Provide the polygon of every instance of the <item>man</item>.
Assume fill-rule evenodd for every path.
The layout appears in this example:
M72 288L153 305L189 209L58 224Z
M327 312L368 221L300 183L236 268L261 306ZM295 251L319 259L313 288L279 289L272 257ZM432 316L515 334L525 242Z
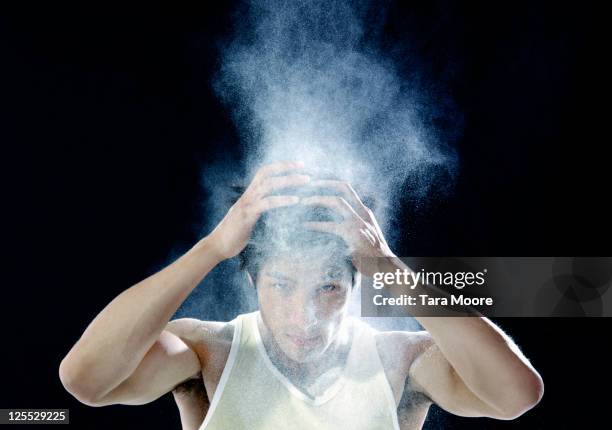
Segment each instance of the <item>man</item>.
M313 180L307 175L296 172L304 163L284 162L263 167L217 227L175 262L120 294L100 312L60 364L60 378L66 389L87 406L148 403L200 374L210 406L200 429L316 428L351 429L421 428L431 402L457 415L514 419L538 403L543 393L543 381L514 343L496 326L483 317L417 317L426 332L378 332L347 314L348 299L360 273L371 276L371 269L362 263L372 256L381 259L384 270L406 269L390 250L373 215L348 184L332 180ZM229 322L202 321L188 318L168 322L185 298L220 261L241 254L251 284L257 289L260 311L241 315ZM283 215L298 207L322 208L340 216L322 221L300 220L308 234L276 227ZM189 415L194 409L194 397L174 391L184 425L197 425L201 416ZM317 188L335 189L338 195L311 195L300 199L297 195L280 194L284 189ZM272 221L266 228L256 229L256 224L268 214ZM268 232L259 238L251 235L263 231Z

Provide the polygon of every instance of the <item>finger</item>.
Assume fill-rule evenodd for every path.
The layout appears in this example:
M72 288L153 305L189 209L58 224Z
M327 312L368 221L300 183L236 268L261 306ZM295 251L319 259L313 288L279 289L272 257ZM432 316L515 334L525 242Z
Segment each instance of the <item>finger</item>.
M352 205L355 210L362 218L367 219L368 217L368 209L362 201L350 183L344 181L325 179L321 179L317 180L314 180L309 183L309 186L333 189L338 192Z
M254 177L253 182L260 181L264 179L269 176L275 175L291 170L304 168L304 162L300 161L285 161L262 166L257 172Z
M376 239L372 232L370 232L367 228L363 228L359 230L361 231L360 232L365 235L372 244L374 244L376 243Z
M253 207L253 211L257 214L260 214L271 209L284 206L288 206L296 204L299 202L299 198L296 196L292 196L284 195L282 196L271 196L260 199Z
M374 228L376 232L380 237L384 237L382 230L379 225L378 222L374 216L373 215L370 219Z
M302 199L301 203L305 205L321 206L329 208L342 215L345 220L348 220L354 217L361 220L361 218L344 198L337 196L325 196L318 195L314 196L310 196Z
M257 189L257 194L262 195L262 196L283 188L294 187L306 184L311 180L311 176L300 174L295 174L293 175L279 176L266 178Z

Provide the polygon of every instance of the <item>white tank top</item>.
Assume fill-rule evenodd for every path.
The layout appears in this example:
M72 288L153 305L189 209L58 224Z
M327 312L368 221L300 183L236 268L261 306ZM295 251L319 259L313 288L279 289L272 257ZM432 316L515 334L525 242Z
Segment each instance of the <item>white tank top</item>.
M240 315L230 322L234 325L234 335L228 358L204 421L199 430L269 430L290 428L294 430L399 430L396 405L377 350L374 334L375 330L357 318L349 317L349 321L355 328L352 342L343 373L322 395L312 398L301 391L284 375L279 371L269 358L258 330L257 321L259 310L251 313Z

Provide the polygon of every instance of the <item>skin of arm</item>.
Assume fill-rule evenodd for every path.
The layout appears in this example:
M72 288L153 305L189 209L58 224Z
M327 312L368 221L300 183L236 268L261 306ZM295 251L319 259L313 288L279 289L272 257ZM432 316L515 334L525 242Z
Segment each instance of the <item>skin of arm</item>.
M182 430L195 430L199 429L204 420L210 404L206 394L204 385L200 377L186 381L177 387L172 392L173 396L178 408L180 416Z
M274 176L303 167L303 163L282 162L265 166L257 172L248 188L213 231L171 264L121 293L106 306L89 325L79 339L60 363L59 376L64 387L81 402L91 406L101 406L118 403L127 404L141 404L151 402L202 370L202 364L196 352L186 342L166 328L170 319L195 287L220 261L237 255L246 245L255 223L263 212L273 208L297 203L297 197L286 195L268 196L273 191L303 184L311 178L306 175L290 174Z
M536 405L542 399L544 388L542 378L523 354L513 340L488 318L480 316L432 317L416 316L415 318L423 327L427 334L422 340L426 345L425 351L415 359L409 370L409 377L421 391L446 410L457 415L472 417L483 416L506 420L515 419ZM399 258L392 256L383 259L383 271L410 270Z
M79 400L92 406L101 406L115 402L125 402L129 404L142 404L153 400L168 391L181 381L200 371L200 362L195 352L175 334L164 330L169 320L192 290L220 260L215 254L208 238L204 238L177 260L162 270L121 293L100 312L60 364L60 378L65 388ZM114 395L106 397L112 391Z
M467 316L451 317L416 317L417 321L424 327L428 334L420 337L427 343L425 352L413 359L407 351L414 348L399 346L398 350L410 364L406 375L416 387L447 411L464 416L483 416L507 420L516 418L537 404L543 396L544 387L542 378L520 351L516 344L498 327L485 317ZM351 249L355 266L365 276L371 276L375 272L394 272L398 269L410 270L390 249L371 210L362 203L354 189L346 181L312 181L312 186L320 186L337 190L338 196L315 196L305 199L302 203L326 207L342 214L343 222L310 222L304 224L311 229L337 234L345 240ZM413 336L404 332L402 345L411 345Z
M431 335L433 343L413 364L410 369L410 375L428 396L447 411L462 416L483 416L506 420L515 419L535 406L541 400L544 390L542 378L520 351L517 345L497 326L485 317L422 317L417 319Z
M181 424L182 430L195 430L199 429L204 420L210 404L205 387L202 373L199 373L174 388L172 394L180 414ZM206 336L201 336L202 332L211 331L206 326L206 322L191 318L181 318L170 321L166 326L166 330L178 336L194 350L198 353L200 360L207 360L205 354Z

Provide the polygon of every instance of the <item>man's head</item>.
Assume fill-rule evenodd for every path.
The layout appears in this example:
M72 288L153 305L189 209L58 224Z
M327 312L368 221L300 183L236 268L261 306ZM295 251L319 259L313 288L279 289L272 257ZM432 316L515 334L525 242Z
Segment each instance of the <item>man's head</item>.
M239 256L242 268L246 271L250 282L257 290L261 316L279 348L291 359L298 362L306 362L317 359L324 353L334 340L346 315L350 294L359 276L352 262L349 250L343 239L336 235L306 229L301 225L305 221L336 221L338 216L322 208L312 209L298 204L292 207L278 208L264 214L256 225L248 245Z

